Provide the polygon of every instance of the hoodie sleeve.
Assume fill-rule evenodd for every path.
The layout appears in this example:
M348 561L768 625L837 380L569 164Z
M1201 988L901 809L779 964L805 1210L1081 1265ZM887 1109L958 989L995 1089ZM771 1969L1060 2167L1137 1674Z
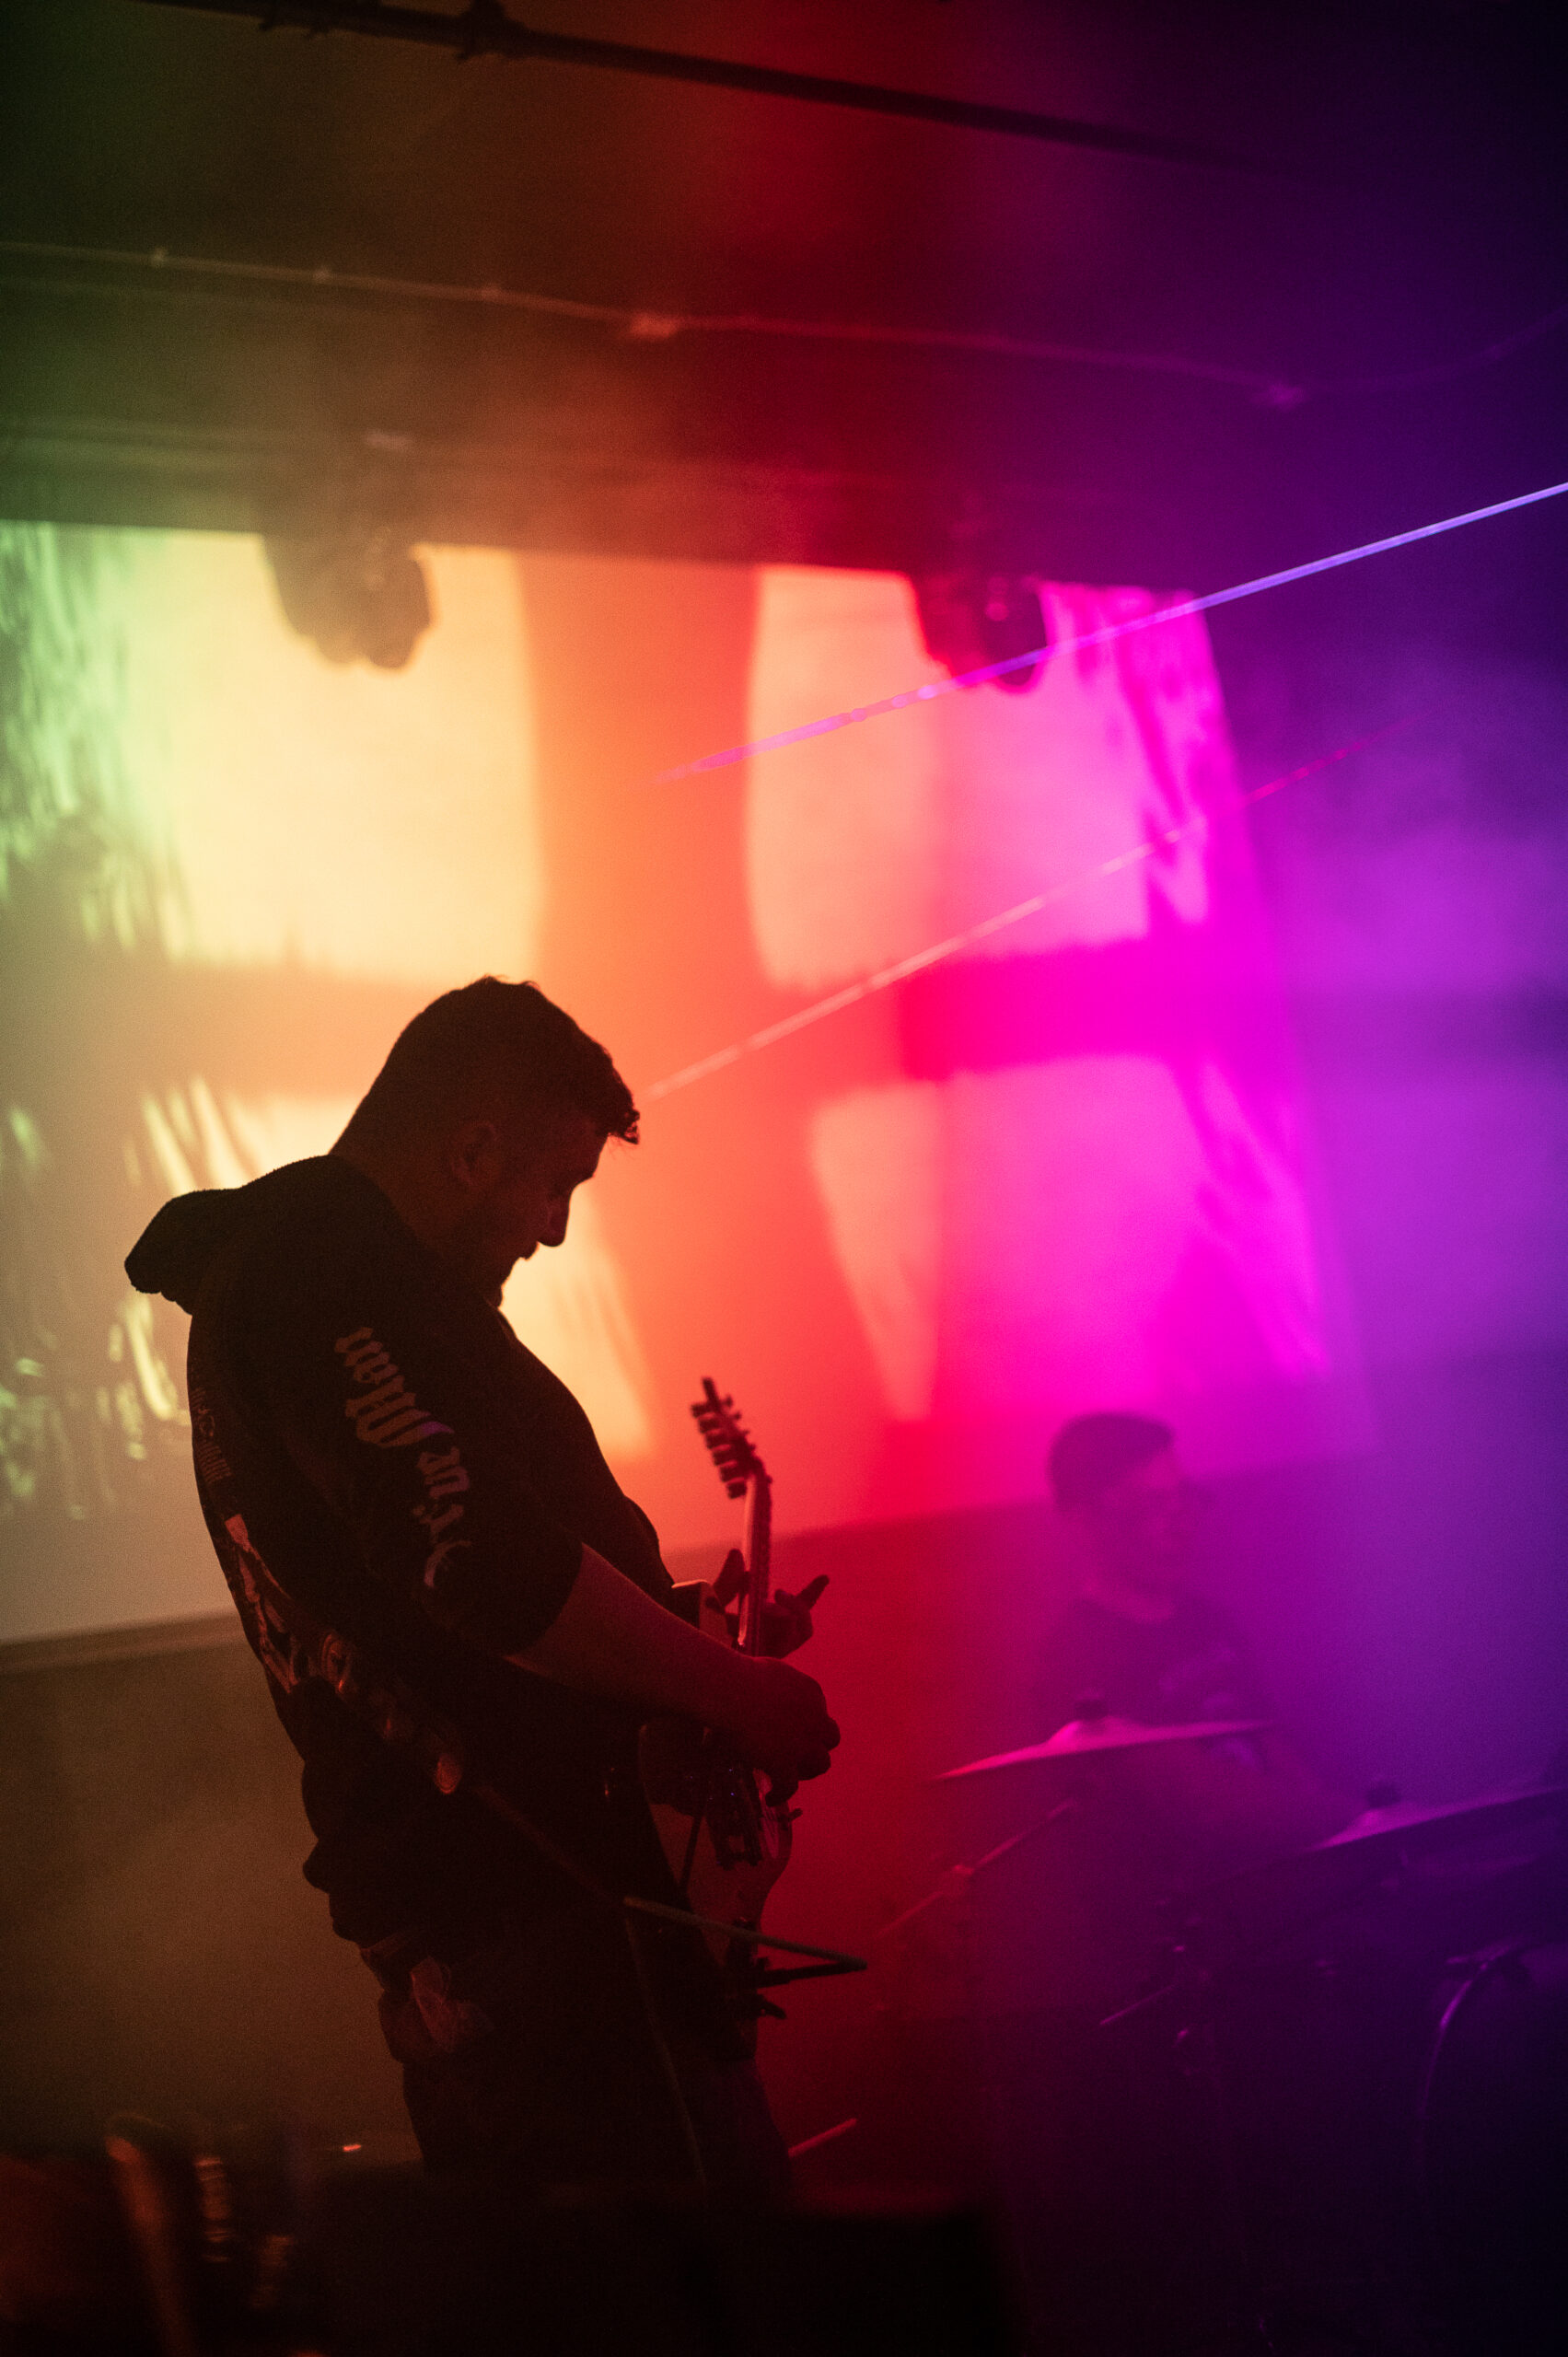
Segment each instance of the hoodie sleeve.
M237 1190L205 1190L178 1197L162 1206L137 1241L123 1264L129 1281L140 1293L159 1295L191 1314L205 1271L232 1230Z
M560 1612L581 1564L581 1539L548 1515L529 1484L516 1417L506 1412L505 1350L489 1324L497 1314L422 1280L425 1272L354 1248L282 1272L267 1254L217 1300L199 1299L191 1341L198 1476L209 1487L215 1465L203 1466L202 1418L209 1417L219 1464L263 1525L300 1520L332 1537L392 1605L414 1602L443 1629L492 1654L513 1655L529 1647ZM305 1512L289 1515L288 1492ZM283 1561L272 1567L288 1584Z

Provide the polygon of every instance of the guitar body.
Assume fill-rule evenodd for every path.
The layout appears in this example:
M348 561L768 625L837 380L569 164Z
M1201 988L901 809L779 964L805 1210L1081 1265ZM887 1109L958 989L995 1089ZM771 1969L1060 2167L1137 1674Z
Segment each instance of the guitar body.
M791 1813L768 1802L755 1771L737 1759L715 1732L677 1718L651 1721L643 1730L640 1759L644 1786L665 1853L684 1901L709 1921L755 1928L771 1890L789 1862L793 1833ZM716 1933L705 1935L722 1963L727 1946Z
M645 1794L682 1900L708 1922L755 1930L768 1895L790 1859L795 1811L770 1798L757 1771L738 1758L721 1732L684 1719L667 1717L650 1721L641 1732L640 1762ZM696 1590L677 1591L688 1604L684 1616L717 1641L758 1653L769 1588L770 1487L767 1473L731 1411L708 1378L703 1400L692 1409L730 1493L748 1499L745 1558L732 1556L725 1580L744 1596L738 1631L731 1622L724 1594L703 1584ZM730 1982L738 2015L752 2024L767 2007L755 1990L755 1950L714 1930L703 1934Z

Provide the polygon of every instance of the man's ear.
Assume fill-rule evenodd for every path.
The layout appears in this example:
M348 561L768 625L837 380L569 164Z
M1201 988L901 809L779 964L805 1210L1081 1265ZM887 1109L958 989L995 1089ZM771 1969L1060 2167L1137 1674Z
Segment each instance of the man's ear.
M491 1120L476 1118L466 1121L449 1136L447 1152L447 1171L467 1193L482 1192L499 1173L505 1156L497 1126Z

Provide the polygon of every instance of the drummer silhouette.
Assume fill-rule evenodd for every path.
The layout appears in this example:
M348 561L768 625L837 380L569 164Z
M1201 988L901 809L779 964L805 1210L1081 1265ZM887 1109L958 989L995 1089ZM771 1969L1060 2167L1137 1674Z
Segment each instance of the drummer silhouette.
M1189 2279L1215 2259L1214 2163L1201 2100L1174 2040L1179 2016L1138 2001L1173 1973L1168 1948L1189 1893L1219 1875L1299 1849L1338 1829L1353 1805L1324 1791L1273 1728L1249 1648L1236 1618L1194 1585L1203 1499L1182 1469L1172 1428L1148 1416L1107 1411L1076 1417L1055 1435L1046 1465L1072 1595L1045 1636L1032 1693L1032 1749L957 1771L954 1787L991 1815L972 1829L971 1854L986 1847L997 1864L974 1881L975 1980L999 2169L1041 2343L1121 2351L1169 2347L1173 2305L1208 2297ZM1045 1829L1005 1848L1004 1837L1038 1820Z
M1235 1617L1192 1585L1205 1495L1186 1475L1171 1426L1144 1415L1098 1411L1071 1420L1054 1436L1046 1467L1074 1594L1045 1637L1032 1698L1035 1733L1045 1737L1068 1722L1104 1714L1151 1727L1269 1718L1269 1703L1246 1639ZM1143 1850L1156 1828L1167 1850L1161 1879L1179 1883L1303 1847L1337 1830L1353 1813L1353 1803L1325 1788L1275 1728L1260 1734L1148 1747L1120 1771L1120 1796L1144 1818Z
M1046 1464L1074 1594L1047 1636L1035 1696L1038 1733L1046 1736L1068 1720L1092 1714L1082 1706L1150 1724L1263 1716L1259 1682L1239 1629L1221 1607L1194 1594L1190 1585L1202 1501L1179 1462L1170 1426L1143 1415L1102 1412L1080 1416L1061 1428Z

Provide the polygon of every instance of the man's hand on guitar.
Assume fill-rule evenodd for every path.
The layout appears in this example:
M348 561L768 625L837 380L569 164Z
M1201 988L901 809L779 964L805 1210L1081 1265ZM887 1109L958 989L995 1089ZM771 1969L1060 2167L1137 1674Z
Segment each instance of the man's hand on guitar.
M774 1800L785 1800L799 1782L826 1773L840 1738L839 1727L829 1714L821 1689L812 1678L781 1662L762 1656L730 1656L736 1677L732 1701L724 1717L724 1728L746 1760L770 1777Z
M801 1647L813 1634L812 1608L828 1584L828 1574L818 1575L797 1596L783 1590L774 1591L762 1610L761 1653L780 1659Z
M761 1653L780 1659L800 1648L813 1634L812 1608L828 1585L828 1573L816 1576L797 1596L780 1589L768 1597L762 1608ZM745 1589L748 1569L740 1550L730 1550L710 1591L713 1603L727 1613ZM731 1614L732 1631L737 1623Z

